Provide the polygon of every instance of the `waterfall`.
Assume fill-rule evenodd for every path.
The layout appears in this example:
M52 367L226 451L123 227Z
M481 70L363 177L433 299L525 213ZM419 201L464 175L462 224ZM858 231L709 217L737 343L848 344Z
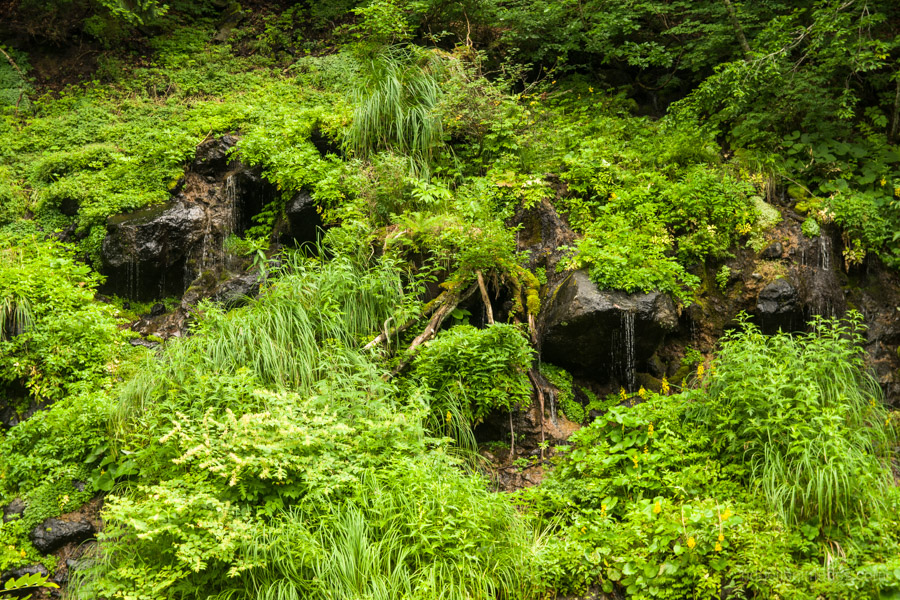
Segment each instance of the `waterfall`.
M131 299L136 299L138 295L140 279L140 266L136 249L132 247L129 252L128 262L126 269L126 289L127 297Z
M240 228L242 215L239 195L235 175L230 175L225 179L224 192L224 201L226 209L229 211L229 217L226 221L228 225L228 230L222 233L226 239L230 234L238 232Z
M550 405L550 416L551 420L554 424L558 423L557 409L556 404L556 393L551 392L546 395L549 397Z
M635 316L633 312L625 310L622 314L625 360L625 377L629 392L635 388Z
M831 238L825 235L819 235L819 248L820 252L819 267L824 270L827 270L831 268Z
M611 376L619 380L628 391L634 390L636 380L635 373L635 313L623 308L620 313L620 327L613 331L611 338L610 356Z

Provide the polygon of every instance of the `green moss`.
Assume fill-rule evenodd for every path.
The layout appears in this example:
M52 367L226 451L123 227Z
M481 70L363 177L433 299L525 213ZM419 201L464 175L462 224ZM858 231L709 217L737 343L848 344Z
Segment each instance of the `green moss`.
M561 368L548 363L541 363L540 370L541 375L555 387L558 391L556 399L559 408L570 421L580 424L584 422L586 414L585 409L575 398L572 374Z

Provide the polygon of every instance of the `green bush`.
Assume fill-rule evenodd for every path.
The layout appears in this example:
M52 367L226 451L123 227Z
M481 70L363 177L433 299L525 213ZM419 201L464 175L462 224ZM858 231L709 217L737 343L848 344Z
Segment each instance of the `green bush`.
M464 472L448 452L445 440L432 438L422 423L431 410L426 393L400 396L398 387L386 381L386 370L356 348L385 322L408 320L399 269L389 261L369 267L339 257L325 263L289 256L280 278L250 305L227 314L209 304L201 307L205 314L189 339L168 344L162 358L147 362L139 376L121 391L115 420L114 466L133 465L129 484L108 497L100 559L71 588L78 597L144 596L153 589L166 598L176 594L264 598L276 593L315 598L432 598L438 589L450 598L522 598L529 582L518 568L532 555L527 529L506 499L488 493L482 480ZM530 358L526 342L510 326L498 326L491 339L505 342L522 362Z
M468 325L460 325L439 333L419 354L414 362L414 373L431 392L438 395L447 394L460 396L467 405L466 414L469 423L478 423L489 413L496 410L508 410L517 405L524 405L530 400L531 386L527 374L532 358L532 351L525 336L512 325L496 323L483 329L477 329Z
M577 253L567 261L561 262L560 266L566 267L587 268L591 279L602 289L616 289L628 292L648 292L657 290L669 293L683 301L690 297L690 289L699 284L699 279L690 273L669 253L672 248L672 239L663 225L652 212L643 214L648 218L642 220L639 213L628 216L622 213L606 212L588 227L583 238L577 242Z
M15 247L0 250L0 287L3 291L0 297L0 383L7 385L19 383L25 386L31 398L57 400L79 383L94 380L115 367L108 363L115 357L124 339L117 327L118 320L113 307L94 302L95 288L101 278L86 266L73 258L71 249L61 244L24 239Z
M817 317L809 334L765 336L745 318L739 329L725 334L709 389L709 401L699 409L698 418L714 424L718 447L749 467L753 482L783 521L794 526L806 523L825 528L867 520L881 513L893 481L888 467L895 438L883 405L881 388L865 369L862 352L861 315L853 312L844 323Z

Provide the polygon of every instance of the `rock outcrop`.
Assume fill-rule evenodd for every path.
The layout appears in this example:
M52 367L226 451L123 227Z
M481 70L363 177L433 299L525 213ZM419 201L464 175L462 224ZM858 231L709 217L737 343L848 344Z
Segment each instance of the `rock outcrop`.
M220 138L207 140L197 148L196 155L179 184L174 189L172 199L166 204L110 218L101 251L102 271L108 278L101 291L135 300L145 301L183 295L186 290L205 284L205 296L214 294L220 283L243 273L248 261L242 255L229 252L226 240L232 235L242 236L253 224L253 217L281 194L277 189L262 177L259 169L249 167L233 158L232 150L237 141L236 137L227 135ZM286 241L297 243L314 241L321 220L309 195L300 193L287 206Z
M667 295L656 292L643 294L628 294L623 292L599 290L584 271L575 271L560 287L548 308L541 344L542 359L574 371L595 381L614 381L626 387L634 388L636 374L661 344L666 334L675 330L678 324L678 317L675 305Z
M87 520L68 521L52 518L46 520L32 530L29 536L34 547L40 552L46 554L53 552L66 545L85 541L93 537L95 530L94 526Z

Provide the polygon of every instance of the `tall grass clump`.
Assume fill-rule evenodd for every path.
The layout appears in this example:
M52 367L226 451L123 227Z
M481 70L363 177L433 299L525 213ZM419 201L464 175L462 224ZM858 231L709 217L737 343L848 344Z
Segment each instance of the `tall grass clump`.
M204 305L204 315L188 339L169 346L161 359L152 358L140 375L128 383L123 390L115 426L119 433L144 430L147 419L158 413L159 400L169 398L189 398L191 389L197 392L192 407L215 405L223 406L224 399L208 387L208 381L223 381L222 377L241 377L251 382L240 385L292 390L306 394L313 393L321 381L339 376L350 382L362 377L368 381L372 365L356 350L361 342L390 323L403 322L415 302L404 295L401 269L387 259L370 268L350 258L340 257L325 263L288 254L277 282L244 308L227 314L215 305ZM200 373L215 373L218 379L199 381Z
M744 317L740 328L726 334L709 384L708 400L694 416L710 422L722 446L732 457L747 464L754 484L774 511L789 525L807 523L827 527L876 515L884 508L884 500L892 483L890 462L895 440L883 402L881 388L864 367L860 315L852 312L844 321L815 317L809 333L765 336Z
M442 83L450 71L449 60L435 52L389 47L370 60L358 85L354 88L352 99L355 107L352 124L346 135L345 144L358 157L365 158L379 151L387 151L407 156L412 172L427 172L441 146L444 132L439 108L443 96Z

